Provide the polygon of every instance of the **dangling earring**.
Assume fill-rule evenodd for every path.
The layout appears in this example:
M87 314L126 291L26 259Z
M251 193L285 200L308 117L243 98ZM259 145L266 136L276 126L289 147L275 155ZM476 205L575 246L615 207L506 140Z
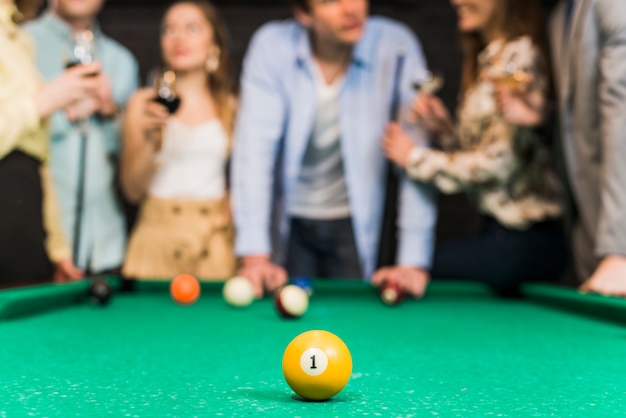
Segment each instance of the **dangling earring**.
M219 60L219 53L214 53L209 56L205 64L205 68L208 74L209 73L210 74L214 72L218 69L220 61Z

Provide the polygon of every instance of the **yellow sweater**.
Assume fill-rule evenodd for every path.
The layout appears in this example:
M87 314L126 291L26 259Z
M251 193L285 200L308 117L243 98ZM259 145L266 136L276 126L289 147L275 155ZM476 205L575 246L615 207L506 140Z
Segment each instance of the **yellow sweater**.
M50 259L55 263L71 257L71 251L62 232L57 204L47 163L49 148L49 140L46 123L38 117L33 98L36 92L44 84L35 66L32 45L28 37L8 18L11 5L0 5L0 160L13 151L19 150L41 161L41 174L43 193L43 219L47 237L45 245Z

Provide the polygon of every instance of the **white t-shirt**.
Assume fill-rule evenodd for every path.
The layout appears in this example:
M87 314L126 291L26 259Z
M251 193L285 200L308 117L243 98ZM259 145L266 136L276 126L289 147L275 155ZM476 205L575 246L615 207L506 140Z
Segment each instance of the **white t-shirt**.
M328 220L345 218L350 216L350 209L344 173L340 142L340 93L344 83L343 75L329 86L325 81L319 68L316 63L313 67L313 73L317 96L317 106L313 130L305 152L302 165L297 182L288 202L288 212L292 216L310 219Z
M159 167L152 181L149 191L150 195L158 198L169 199L205 200L222 198L226 193L226 163L228 155L228 137L219 120L215 119L193 126L187 125L173 117L167 124L164 132L162 148L157 158Z

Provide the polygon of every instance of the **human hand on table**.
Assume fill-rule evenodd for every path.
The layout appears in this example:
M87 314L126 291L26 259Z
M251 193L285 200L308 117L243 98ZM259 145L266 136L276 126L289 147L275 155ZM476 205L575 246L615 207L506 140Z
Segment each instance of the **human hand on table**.
M242 258L242 264L237 275L245 277L251 281L253 285L256 299L261 298L265 292L271 293L287 283L288 278L286 270L270 261L269 257L262 255L260 256L247 256Z
M421 298L425 293L428 284L430 280L430 275L425 269L409 266L396 265L398 266L386 267L382 268L375 272L371 282L374 286L378 287L385 283L393 283L397 285L408 294L416 298Z
M607 296L613 296L626 297L626 257L619 255L609 255L600 264L592 276L580 286L579 290L583 292L592 292L601 294Z
M53 279L55 283L62 283L66 282L79 280L84 277L84 272L76 267L74 263L71 259L67 259L59 262L55 265L55 270L54 274Z

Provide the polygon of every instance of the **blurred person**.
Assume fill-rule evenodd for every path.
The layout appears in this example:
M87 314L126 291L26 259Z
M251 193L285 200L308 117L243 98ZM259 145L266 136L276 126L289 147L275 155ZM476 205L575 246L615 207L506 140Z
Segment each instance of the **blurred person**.
M166 279L181 273L193 274L201 279L216 280L228 278L234 273L233 231L227 185L226 169L231 147L231 135L236 105L232 92L229 63L228 35L223 21L215 7L206 0L177 1L166 12L162 22L161 39L162 56L166 69L163 76L172 83L166 90L177 95L161 103L156 102L158 91L151 88L139 90L129 102L124 127L124 148L121 170L121 179L124 192L130 201L141 204L139 219L132 233L123 272L126 277L138 279ZM171 105L176 98L181 106L167 108L163 103Z
M553 167L547 142L537 129L546 123L550 106L550 78L545 39L542 35L538 1L522 0L451 0L458 14L458 24L464 51L462 90L456 126L440 99L430 94L421 94L415 100L413 108L415 121L440 138L443 150L415 146L397 125L388 130L383 145L386 155L416 180L433 183L443 193L467 192L485 216L484 228L479 235L441 245L435 251L432 275L436 278L471 279L485 281L501 292L515 291L521 282L535 280L560 280L567 261L566 245L559 220L562 214L561 189Z
M626 3L622 0L583 0L569 1L561 0L555 10L551 24L552 49L560 119L561 145L569 188L573 199L571 231L574 257L578 278L582 283L581 290L622 297L626 297L626 166L624 162L626 157Z
M378 145L390 119L396 84L403 115L412 98L411 77L414 71L425 66L421 47L411 30L388 18L368 17L369 2L365 0L293 0L294 19L268 23L256 32L250 44L243 68L241 106L236 130L233 163L233 205L237 230L236 251L243 258L239 273L253 281L257 297L275 290L287 281L287 275L334 278L370 278L374 275L381 281L393 278L412 296L421 296L427 283L432 254L433 228L436 214L430 188L414 186L401 180L398 225L398 255L394 266L377 266L385 192L386 165ZM424 139L417 129L412 137L416 143Z
M97 16L104 4L104 0L49 0L47 11L39 18L26 24L25 28L34 38L38 67L46 80L55 79L75 58L72 49L80 45L73 44L73 37L84 34L90 37L94 60L101 64L101 71L93 77L98 87L91 96L52 116L51 123L51 151L50 164L52 176L59 198L60 212L64 231L73 249L73 258L77 266L89 274L118 271L122 264L126 245L126 222L116 182L120 149L120 132L121 118L126 101L137 88L138 76L138 66L136 60L126 48L101 32L97 20Z
M31 39L14 22L17 10L13 1L0 0L0 203L0 285L9 285L48 282L54 278L58 281L81 278L82 272L73 264L70 248L63 233L58 215L57 201L48 165L49 142L47 119L56 111L70 108L96 91L98 83L87 75L99 71L101 67L97 63L65 71L45 85L35 66Z

